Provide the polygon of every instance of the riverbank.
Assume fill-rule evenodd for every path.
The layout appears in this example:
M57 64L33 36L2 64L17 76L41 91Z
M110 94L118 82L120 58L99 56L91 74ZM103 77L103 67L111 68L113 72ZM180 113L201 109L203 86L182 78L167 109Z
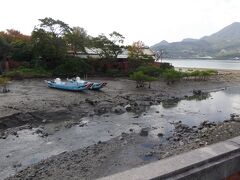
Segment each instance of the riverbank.
M151 89L136 89L134 82L127 79L100 79L109 82L107 86L102 92L88 91L84 93L75 93L55 90L46 88L46 84L41 80L33 80L15 81L10 84L11 93L0 95L1 100L0 105L0 128L2 140L0 140L2 144L12 138L21 138L21 131L24 129L32 129L32 132L49 142L52 136L56 133L61 133L65 129L77 126L80 127L88 126L83 117L93 117L106 115L106 120L109 114L120 114L131 111L133 119L138 120L140 114L143 114L150 105L156 105L162 102L177 102L182 99L191 98L194 89L203 92L211 92L220 90L239 85L240 81L240 71L220 71L218 75L212 77L207 81L181 81L169 86L165 82L161 81L154 82ZM237 120L231 121L236 124L227 124L230 122L215 124L206 123L197 127L188 127L183 124L176 117L176 121L172 123L175 128L171 136L168 137L164 134L158 133L158 139L147 136L148 132L152 131L155 127L135 129L127 125L123 127L122 132L116 133L111 132L111 127L104 129L108 135L105 142L96 142L96 139L91 139L79 150L71 152L67 152L43 161L36 165L21 172L14 177L17 179L23 179L27 177L48 179L61 177L68 178L80 177L81 178L94 178L114 173L162 158L225 139L238 134L239 128ZM23 169L31 164L22 162L15 157L14 154L5 154L1 161L5 161L0 168L10 174L15 174L15 171L9 171L9 166L15 166L14 170L18 171ZM208 128L214 128L216 126L216 133L223 133L217 138L213 138L216 136L211 129L209 133L202 137L202 129L208 133ZM218 127L225 127L226 131L229 125L232 126L232 133L226 132ZM96 121L96 126L101 126L101 122ZM95 136L99 136L99 132L95 132ZM55 152L56 155L62 152ZM143 131L140 136L141 129ZM61 166L61 168L55 168Z

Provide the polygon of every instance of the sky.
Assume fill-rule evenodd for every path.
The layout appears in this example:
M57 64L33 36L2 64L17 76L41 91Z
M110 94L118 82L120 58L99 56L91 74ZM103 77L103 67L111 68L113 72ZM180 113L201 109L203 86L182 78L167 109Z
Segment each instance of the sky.
M240 22L240 0L2 0L0 8L0 31L8 29L15 29L21 31L22 33L30 35L35 25L39 24L38 19L49 17L60 20L72 26L79 26L85 28L89 35L96 36L101 33L108 34L114 31L121 33L125 38L125 44L131 44L135 41L142 40L146 45L150 46L163 40L170 42L180 41L185 38L200 38L206 35L209 35L218 31L224 27L234 22Z

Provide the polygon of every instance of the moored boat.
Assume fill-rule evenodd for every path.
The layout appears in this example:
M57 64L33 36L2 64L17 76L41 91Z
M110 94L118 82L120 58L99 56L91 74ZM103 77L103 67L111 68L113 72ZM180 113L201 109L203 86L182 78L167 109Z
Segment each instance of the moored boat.
M96 82L92 82L81 80L80 77L76 77L75 79L71 79L70 82L75 82L85 84L83 83L88 83L92 85L88 87L90 88L88 89L93 90L99 90L107 85L107 83L105 82L100 83Z
M91 85L92 87L92 83L86 83L88 82L84 83L72 82L69 81L65 82L61 81L61 79L59 78L57 78L53 81L45 81L48 83L48 87L62 90L75 91L82 91L89 88Z

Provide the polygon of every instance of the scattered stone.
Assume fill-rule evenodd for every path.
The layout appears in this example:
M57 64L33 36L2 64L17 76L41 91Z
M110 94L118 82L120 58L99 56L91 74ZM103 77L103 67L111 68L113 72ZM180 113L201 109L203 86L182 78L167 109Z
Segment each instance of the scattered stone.
M34 132L37 134L42 134L43 132L43 130L39 129L38 129Z
M127 110L125 111L129 111L128 112L132 110L132 108L130 104L126 105L124 108Z
M184 145L184 142L183 141L179 141L179 145L182 146Z
M119 140L123 140L124 139L121 135L119 138Z
M14 163L13 168L17 168L22 166L22 164L20 163L16 164L15 165Z
M125 112L126 110L121 106L117 106L112 109L112 110L114 113L121 114Z
M153 156L154 153L152 152L147 152L145 155L145 157L149 157Z
M193 90L193 95L201 95L202 93L202 91L200 90Z
M93 106L95 105L95 101L91 100L87 98L86 97L85 102L88 103Z
M195 142L198 143L202 140L199 139L195 139Z
M79 125L79 127L83 127L87 125L88 121L81 121Z
M161 137L165 134L161 133L158 133L157 136L159 137Z
M124 146L127 145L127 141L126 139L123 143Z
M140 132L140 135L143 136L148 136L150 128L142 128Z

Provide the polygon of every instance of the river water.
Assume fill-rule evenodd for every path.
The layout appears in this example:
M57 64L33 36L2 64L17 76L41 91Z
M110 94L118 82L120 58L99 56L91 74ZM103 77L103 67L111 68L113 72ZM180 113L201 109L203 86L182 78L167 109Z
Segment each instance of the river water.
M42 138L32 132L35 130L23 130L18 133L20 137L16 138L15 136L9 135L6 140L0 139L0 180L31 164L38 162L42 159L58 154L65 151L75 150L81 148L97 143L99 141L106 141L118 136L123 132L129 133L129 129L133 129L137 134L141 128L148 127L152 129L149 136L151 138L158 138L157 133L163 133L165 137L170 136L174 127L172 123L180 121L190 126L198 125L204 121L223 121L230 118L230 114L235 113L239 114L240 110L240 86L224 90L210 93L207 97L200 100L192 98L171 103L167 103L167 102L152 106L145 112L139 115L132 113L125 113L120 115L112 114L83 118L83 120L87 125L83 127L75 126L71 128L62 130L50 135L46 138ZM13 165L19 164L20 162L22 167L17 168L13 168ZM51 124L46 124L46 126L51 126Z
M240 70L240 60L206 60L188 59L163 59L163 62L167 62L171 63L174 67L178 67L195 68L201 68L214 69L218 69L235 70Z

